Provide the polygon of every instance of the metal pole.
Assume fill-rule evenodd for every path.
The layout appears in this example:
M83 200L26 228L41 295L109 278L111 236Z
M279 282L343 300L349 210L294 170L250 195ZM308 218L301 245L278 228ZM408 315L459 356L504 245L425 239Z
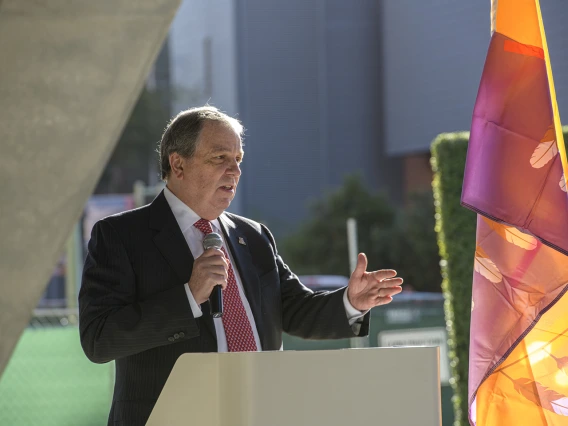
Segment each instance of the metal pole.
M66 308L77 309L77 261L78 257L76 252L77 248L76 243L76 235L78 231L76 224L68 238L66 245L65 286Z
M136 180L133 186L133 193L134 203L136 208L140 207L146 204L145 202L146 192L146 186L144 182L139 180Z
M349 267L351 272L355 269L357 262L358 252L357 229L357 223L356 219L352 218L347 218L347 235L348 243L349 263Z

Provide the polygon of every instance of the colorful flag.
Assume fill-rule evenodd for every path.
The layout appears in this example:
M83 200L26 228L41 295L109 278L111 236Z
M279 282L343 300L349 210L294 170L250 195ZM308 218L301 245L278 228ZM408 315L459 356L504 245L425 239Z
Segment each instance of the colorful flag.
M473 280L469 372L470 423L479 426L508 425L568 425L568 296L564 296L568 281L568 197L565 179L567 167L566 155L543 24L538 0L492 0L492 36L473 115L461 204L479 213Z

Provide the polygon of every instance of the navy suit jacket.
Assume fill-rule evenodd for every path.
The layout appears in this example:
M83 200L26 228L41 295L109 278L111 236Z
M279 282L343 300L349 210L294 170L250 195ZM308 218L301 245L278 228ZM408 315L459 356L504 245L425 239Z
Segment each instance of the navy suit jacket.
M194 259L174 216L162 192L150 205L103 219L95 224L88 247L79 297L79 321L81 342L84 352L91 361L101 364L115 359L116 374L113 400L108 425L144 425L178 357L185 352L217 352L216 334L208 303L202 304L203 316L197 319L193 317L184 286L190 279ZM218 218L231 251L252 311L263 350L279 350L282 344L282 331L304 338L317 339L347 338L355 336L345 314L342 289L332 292L313 292L302 285L278 254L273 237L265 225L228 213L224 213ZM359 336L368 333L369 315L365 315ZM245 241L246 245L239 244L239 238Z

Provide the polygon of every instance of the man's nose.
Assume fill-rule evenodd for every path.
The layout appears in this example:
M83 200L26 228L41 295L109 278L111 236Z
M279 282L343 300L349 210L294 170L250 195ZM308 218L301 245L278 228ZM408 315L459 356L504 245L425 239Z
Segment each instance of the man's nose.
M241 175L240 163L234 160L227 170L227 173L233 175L237 176L237 177Z

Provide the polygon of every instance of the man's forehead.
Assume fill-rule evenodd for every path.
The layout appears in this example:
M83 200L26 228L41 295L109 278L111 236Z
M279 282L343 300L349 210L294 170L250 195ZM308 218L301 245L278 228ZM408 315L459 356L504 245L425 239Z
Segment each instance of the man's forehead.
M199 142L198 149L201 148L202 152L212 153L213 152L222 152L238 150L242 151L243 144L239 135L235 133L233 129L222 125L218 125L207 123L203 129L199 137Z

